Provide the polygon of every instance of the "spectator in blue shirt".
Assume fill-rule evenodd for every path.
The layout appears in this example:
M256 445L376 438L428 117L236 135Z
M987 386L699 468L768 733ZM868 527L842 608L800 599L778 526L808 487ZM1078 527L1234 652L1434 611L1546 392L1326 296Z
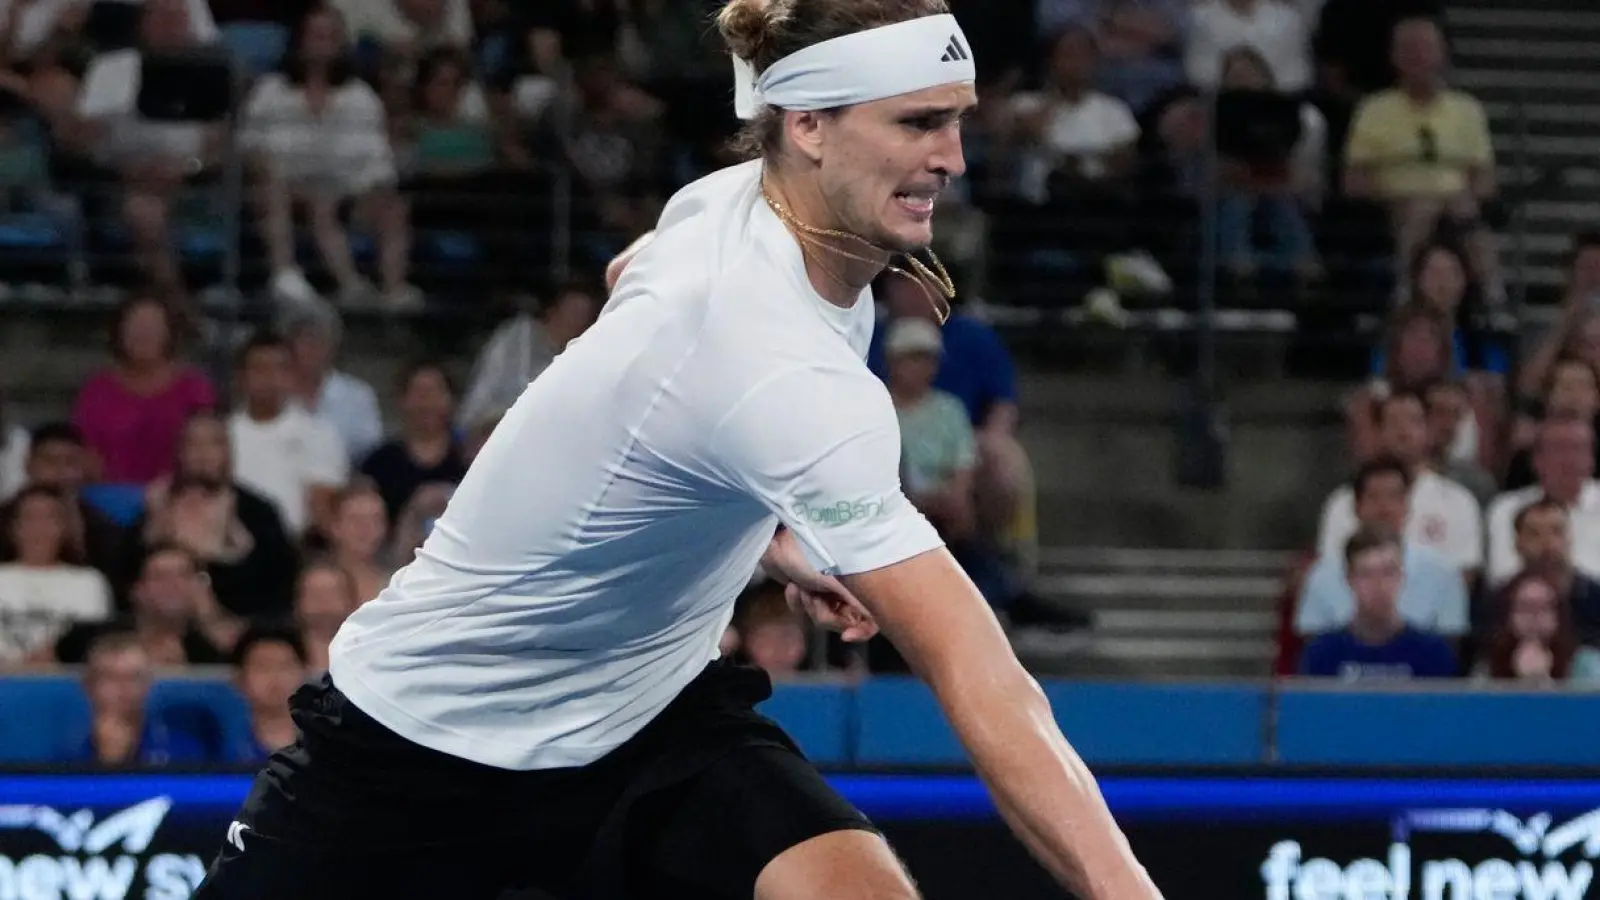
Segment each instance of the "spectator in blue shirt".
M952 312L942 329L943 354L932 387L960 399L975 429L978 455L974 475L979 533L994 536L1021 569L1030 570L1036 538L1033 468L1017 436L1019 416L1015 370L1009 353L992 326L957 310ZM886 305L890 319L878 322L868 353L868 366L881 378L888 379L884 338L893 319L916 317L938 322L933 301L918 283L889 272L874 285L875 296Z
M232 659L236 686L249 709L249 732L233 736L227 752L230 762L253 765L262 763L274 752L294 742L298 734L289 709L290 696L308 679L306 654L298 634L291 629L256 626L246 630L235 646Z
M62 761L111 767L134 766L153 766L207 762L212 754L206 737L177 721L165 719L146 709L152 683L152 663L136 635L130 631L115 631L98 636L90 645L83 685L90 704L90 731L81 745L70 749Z
M1459 673L1454 652L1444 640L1409 626L1399 612L1398 598L1404 574L1401 540L1394 531L1362 528L1346 543L1345 560L1348 582L1355 599L1355 615L1344 628L1318 637L1307 646L1302 662L1303 674L1322 677L1337 677L1349 680L1376 678L1402 679L1451 677Z
M1469 631L1469 599L1458 568L1438 551L1402 538L1402 579L1397 602L1399 614L1407 624L1427 633L1457 639ZM1361 527L1403 534L1409 511L1410 472L1398 459L1382 457L1362 465L1352 483L1356 517ZM1313 636L1344 628L1355 616L1357 603L1348 578L1344 556L1324 556L1319 559L1304 582L1294 626L1300 635Z

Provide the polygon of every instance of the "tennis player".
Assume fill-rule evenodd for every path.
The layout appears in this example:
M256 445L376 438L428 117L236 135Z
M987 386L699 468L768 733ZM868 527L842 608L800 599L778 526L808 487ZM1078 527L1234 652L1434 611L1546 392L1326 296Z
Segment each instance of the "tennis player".
M233 824L196 900L494 900L506 889L529 888L559 897L802 900L910 900L917 891L881 835L812 768L780 729L752 709L771 692L764 673L715 661L735 599L757 565L788 583L789 599L853 641L884 630L936 695L1007 820L1040 861L1085 900L1149 900L1160 897L1115 824L1091 775L1061 735L1040 688L1018 663L988 607L898 485L900 446L893 406L863 361L874 318L868 285L896 252L926 248L937 195L963 168L960 121L975 105L971 48L942 0L731 0L718 23L740 71L738 101L760 158L707 177L680 192L622 273L601 319L534 381L499 425L413 563L347 621L332 645L329 677L294 696L299 742L271 758ZM906 269L940 304L952 291L936 262Z

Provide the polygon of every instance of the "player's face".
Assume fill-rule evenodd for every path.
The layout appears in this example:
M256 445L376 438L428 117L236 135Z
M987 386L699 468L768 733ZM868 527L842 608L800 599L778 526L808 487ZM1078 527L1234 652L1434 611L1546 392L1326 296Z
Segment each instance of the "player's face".
M976 105L976 91L970 83L954 83L859 105L823 119L818 147L820 188L838 227L885 248L900 251L922 250L932 241L932 219L936 200L949 181L965 172L961 133L962 120Z

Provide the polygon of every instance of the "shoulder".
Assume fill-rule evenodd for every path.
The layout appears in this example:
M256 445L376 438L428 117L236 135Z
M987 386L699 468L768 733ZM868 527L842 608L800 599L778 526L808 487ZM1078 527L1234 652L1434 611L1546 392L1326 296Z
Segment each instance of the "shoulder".
M941 416L955 421L957 419L964 424L969 424L969 418L966 407L958 397L946 391L934 389L929 398L930 405L937 409Z
M1343 484L1333 490L1328 496L1323 509L1325 516L1338 511L1342 511L1353 507L1354 498L1352 488L1347 484Z
M77 396L80 403L86 400L95 400L108 396L117 386L116 378L111 368L103 368L96 371L81 385Z
M400 441L387 441L373 449L362 462L360 467L363 471L386 468L393 465L397 460L403 459L405 453Z
M1435 492L1442 501L1458 509L1471 509L1475 514L1480 510L1478 502L1468 489L1451 479L1441 474L1429 471L1429 479L1430 489Z
M1518 511L1536 501L1541 493L1541 489L1536 486L1504 492L1497 495L1490 501L1487 512L1489 518L1506 517L1514 517Z
M1364 114L1372 115L1390 113L1397 109L1401 101L1401 93L1396 89L1390 88L1369 95L1360 100L1355 111L1358 116Z
M280 72L269 72L257 79L250 92L250 102L255 105L263 105L283 102L292 96L295 89L291 82Z
M1458 567L1447 557L1435 548L1408 540L1405 544L1405 561L1408 568L1414 567L1431 575L1445 574L1459 581Z
M1450 110L1477 115L1484 115L1484 109L1480 101L1471 94L1457 90L1447 90L1443 95L1442 100Z
M92 58L86 71L86 79L120 77L137 71L140 65L140 55L137 49L123 49L96 55Z

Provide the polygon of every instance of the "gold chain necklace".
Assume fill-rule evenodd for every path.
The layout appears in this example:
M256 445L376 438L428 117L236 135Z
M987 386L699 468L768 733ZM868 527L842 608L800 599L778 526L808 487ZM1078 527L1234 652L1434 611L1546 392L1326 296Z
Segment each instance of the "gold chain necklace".
M930 247L928 253L933 269L908 253L902 254L913 271L909 272L892 264L884 265L889 271L906 278L919 286L929 301L941 326L946 322L951 312L950 302L956 295L955 283ZM817 228L802 222L781 203L763 190L763 198L774 213L803 244L818 247L855 261L876 265L877 261L835 246L824 238L840 238L855 241L877 249L876 245L857 235L839 230ZM813 255L807 254L828 275L848 287L845 280ZM943 297L943 301L934 295L934 287Z

